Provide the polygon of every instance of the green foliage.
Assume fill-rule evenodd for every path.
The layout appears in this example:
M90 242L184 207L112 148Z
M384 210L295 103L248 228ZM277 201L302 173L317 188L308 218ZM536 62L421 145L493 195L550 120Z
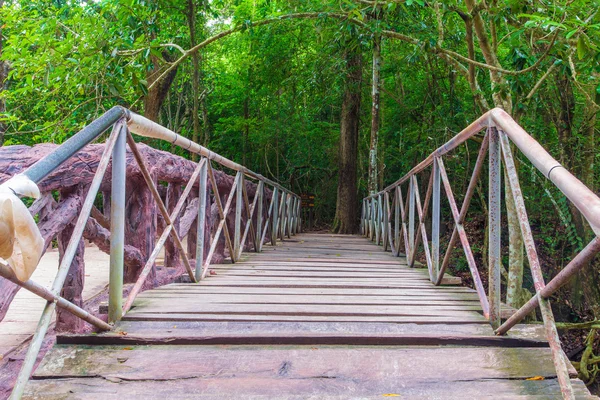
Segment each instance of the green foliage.
M243 30L215 42L200 52L201 130L199 140L207 146L274 179L292 185L295 191L316 193L320 220L330 220L334 211L341 98L344 79L344 53L351 42L365 54L358 161L360 191L365 194L370 122L370 52L373 35L389 29L415 39L418 45L384 36L382 54L381 128L379 142L382 184L393 181L471 122L481 111L474 99L479 95L492 105L494 92L512 95L514 111L522 114L521 123L555 154L561 154L561 145L551 111L558 107L554 75L549 76L530 100L525 97L551 64L556 64L558 73L576 77L576 104L572 146L582 153L588 142L581 129L585 124L583 103L590 97L600 97L599 15L588 1L530 3L518 1L494 2L480 12L486 24L495 24L497 54L502 67L517 71L530 67L553 45L539 67L526 73L506 76L506 85L492 85L487 69L475 68L479 89L474 92L459 67L436 54L440 31L432 2L386 0L372 4L354 0L220 0L206 1L194 0L197 42L236 26ZM6 127L4 145L60 142L117 103L142 112L149 81L191 46L187 0L101 0L96 2L23 0L6 2L0 13L4 27L1 59L9 63L9 75L2 95L7 107L0 120ZM192 137L192 64L188 60L180 64L158 117L161 123L187 136ZM440 4L443 47L467 56L466 29L461 13L467 13L464 2L452 1ZM455 187L464 189L475 157L476 146L469 144L447 159L447 169L458 177ZM319 18L291 20L257 27L253 22L297 12L317 12ZM533 195L534 181L525 179L524 186L534 205L546 201ZM573 249L582 246L568 229L565 239ZM344 13L363 25L330 17L329 13ZM475 61L486 62L479 46L475 43ZM570 219L566 203L558 202ZM543 215L560 223L555 215ZM171 147L150 141L154 146ZM543 214L535 208L531 215ZM358 41L346 40L352 34Z

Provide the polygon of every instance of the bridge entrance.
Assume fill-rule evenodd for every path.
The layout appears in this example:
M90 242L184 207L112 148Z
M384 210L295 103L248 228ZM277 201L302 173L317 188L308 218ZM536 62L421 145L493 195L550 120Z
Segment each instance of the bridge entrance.
M550 350L541 325L516 325L507 336L496 336L485 318L476 291L459 285L460 279L447 276L441 286L431 284L426 267L409 268L404 257L395 257L361 236L318 234L299 234L275 247L246 255L236 263L211 266L207 278L197 283L176 283L140 293L130 310L111 332L87 335L63 335L38 368L27 387L24 398L141 398L255 398L304 399L382 397L464 399L468 398L521 399L554 399L561 395ZM570 367L571 383L578 398L593 398Z

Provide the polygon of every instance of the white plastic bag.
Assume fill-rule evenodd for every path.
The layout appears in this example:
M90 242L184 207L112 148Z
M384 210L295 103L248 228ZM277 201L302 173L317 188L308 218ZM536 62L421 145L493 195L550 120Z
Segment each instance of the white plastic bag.
M0 258L7 262L19 280L24 281L28 280L36 268L43 251L44 241L30 212L17 195L39 198L39 190L33 181L22 175L17 175L0 185Z

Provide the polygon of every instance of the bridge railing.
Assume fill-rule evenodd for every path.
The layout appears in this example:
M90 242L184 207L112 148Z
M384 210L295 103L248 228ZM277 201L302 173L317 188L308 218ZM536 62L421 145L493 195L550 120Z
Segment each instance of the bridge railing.
M417 251L422 244L431 282L440 285L446 271L452 251L459 240L463 250L484 315L488 319L498 335L505 334L539 305L547 339L552 350L554 364L564 398L574 398L567 367L566 357L562 350L549 301L549 297L587 264L600 250L600 198L560 164L502 109L492 109L432 153L404 176L380 192L365 198L362 203L361 232L398 256L403 250L410 266L414 266ZM535 245L511 148L511 143L573 203L590 225L596 236L551 282L545 283ZM502 161L507 178L507 184L513 199L536 292L535 296L502 324L501 315L501 197ZM471 246L463 225L485 163L486 154L488 158L488 289L487 294L481 279ZM444 163L444 156L456 149L467 140L483 131L484 135L472 175L460 208L456 202ZM440 258L441 186L443 186L450 208L454 228L443 259ZM429 171L429 181L424 200L420 197L419 174ZM432 222L428 233L426 224L428 218Z
M112 128L67 246L51 288L46 288L30 279L25 281L19 280L10 265L0 260L0 275L48 301L43 311L12 393L11 399L19 399L32 372L44 338L51 323L54 310L58 306L102 330L111 330L114 324L130 309L151 271L156 260L168 237L172 238L191 281L196 282L205 278L221 235L224 236L232 263L239 260L248 240L253 251L260 252L266 239L274 246L278 239L285 240L301 230L301 198L277 183L195 143L160 125L121 107L114 107L19 175L3 184L17 194L23 181L37 184L85 146L95 140L108 129ZM110 236L110 252L108 324L59 295L76 253L100 186L111 161ZM123 291L126 191L126 161L127 145L131 152L166 224L140 274L124 302ZM164 140L201 156L186 186L172 211L168 211L131 133L146 137ZM197 184L199 188L195 265L192 265L174 223L181 212L192 190ZM235 179L223 205L213 169L213 162L235 172ZM210 203L209 186L219 213L219 221L213 236L206 224L207 207ZM256 190L251 202L245 184L246 179L257 182ZM230 232L226 222L229 215L234 215L234 230Z

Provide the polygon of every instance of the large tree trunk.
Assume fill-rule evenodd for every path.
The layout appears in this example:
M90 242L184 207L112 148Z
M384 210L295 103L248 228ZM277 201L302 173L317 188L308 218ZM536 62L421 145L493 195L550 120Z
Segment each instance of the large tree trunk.
M340 138L338 156L338 163L339 167L336 212L333 230L338 233L351 234L355 232L357 227L358 194L357 189L357 156L362 76L362 56L359 48L347 51L346 56L347 70L344 97L342 107L340 127Z
M199 143L199 83L200 78L199 69L199 53L195 51L192 55L192 85L193 107L192 109L193 127L192 141ZM188 0L188 11L187 15L190 34L190 48L193 48L196 44L196 6L194 0ZM197 161L198 157L194 152L192 156L192 161Z
M377 160L378 154L378 140L380 121L380 70L381 38L379 34L375 34L373 42L373 55L372 78L372 100L371 121L370 144L368 178L368 190L370 194L375 194L378 190L378 164Z
M166 97L170 87L174 80L177 72L177 68L174 68L162 79L154 86L149 89L144 99L144 116L153 121L158 122L158 120L160 109ZM161 75L161 63L158 57L151 55L152 68L149 69L145 75L149 86ZM172 61L167 52L164 50L163 55L166 61Z
M65 281L61 291L61 296L76 305L82 308L83 302L82 293L84 284L85 268L84 258L85 246L83 239L79 239L77 247L77 250L71 264ZM80 332L84 326L84 321L63 309L59 307L56 310L56 331L63 331ZM64 256L75 226L74 221L58 234L59 261L62 262ZM80 187L74 195L82 198L83 192Z

